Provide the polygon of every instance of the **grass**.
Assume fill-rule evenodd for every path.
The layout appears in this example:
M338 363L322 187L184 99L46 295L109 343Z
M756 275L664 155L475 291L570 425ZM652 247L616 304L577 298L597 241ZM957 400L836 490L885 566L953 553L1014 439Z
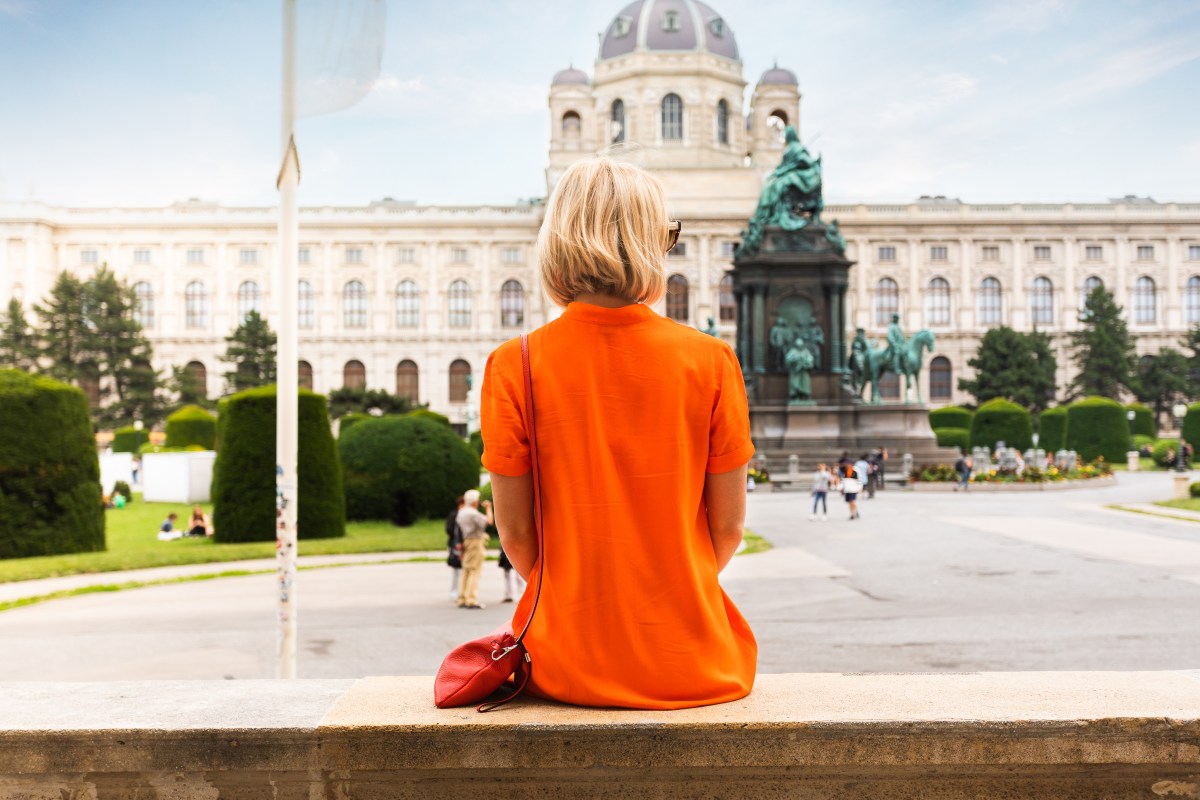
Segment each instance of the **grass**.
M772 547L771 543L763 537L748 530L745 530L744 537L745 547L736 555L748 555L769 551Z
M1164 471L1165 469L1155 464L1153 458L1149 457L1141 457L1139 460L1139 469L1142 471ZM1127 461L1123 461L1110 463L1110 467L1115 471L1128 471Z
M1156 502L1155 505L1170 508L1184 509L1186 510L1200 512L1200 498L1189 498L1165 500Z
M121 509L106 510L107 551L4 560L0 562L0 583L85 573L95 573L186 564L222 562L275 557L275 542L224 544L192 537L161 543L156 537L159 526L171 510L181 515L176 527L186 526L190 508L179 504L143 503L137 495L134 502ZM348 522L345 538L300 540L299 551L302 555L349 554L400 551L438 551L445 547L444 521L426 520L402 529L385 522ZM201 504L205 511L211 515L211 504Z

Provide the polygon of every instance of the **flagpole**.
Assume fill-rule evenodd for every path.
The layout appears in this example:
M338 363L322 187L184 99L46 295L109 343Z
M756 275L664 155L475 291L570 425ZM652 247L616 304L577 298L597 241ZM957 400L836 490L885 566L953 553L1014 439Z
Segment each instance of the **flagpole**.
M298 292L297 269L298 247L298 215L296 195L299 181L299 163L294 141L295 97L295 0L283 0L283 36L281 164L277 185L280 195L278 274L277 288L280 311L277 352L277 411L276 448L277 511L276 528L278 637L277 642L277 678L296 678L297 647L297 528L298 370Z

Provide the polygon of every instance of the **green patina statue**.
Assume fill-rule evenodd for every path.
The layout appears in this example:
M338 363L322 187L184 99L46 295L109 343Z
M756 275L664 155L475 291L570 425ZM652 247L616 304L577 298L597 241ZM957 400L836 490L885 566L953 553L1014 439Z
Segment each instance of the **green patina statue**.
M910 401L915 391L916 402L922 402L919 379L924 355L926 351L932 352L935 345L935 335L928 329L919 330L911 339L905 339L900 323L900 314L893 314L888 330L886 346L875 347L868 341L864 329L858 328L851 346L849 362L851 385L855 394L860 397L867 384L871 385L871 404L881 403L880 381L886 372L905 378L904 401Z
M766 179L754 216L749 221L749 228L743 232L739 255L748 256L757 254L762 248L765 228L772 226L787 232L799 231L813 224L822 224L824 238L839 252L844 250L845 243L835 220L827 226L821 223L820 215L823 209L821 158L814 158L801 142L794 127L789 125L785 132L785 146L781 163Z
M788 392L789 405L804 404L812 400L812 387L811 372L814 367L814 359L808 344L803 338L796 338L785 355L785 365L789 375Z
M719 332L715 324L715 319L711 316L707 318L707 327L701 330L701 332L714 337L719 337Z

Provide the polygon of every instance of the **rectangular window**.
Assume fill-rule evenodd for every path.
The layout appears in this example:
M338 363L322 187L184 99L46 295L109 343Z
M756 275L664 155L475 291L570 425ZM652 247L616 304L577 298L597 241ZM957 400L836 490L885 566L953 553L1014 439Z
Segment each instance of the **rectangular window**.
M520 264L522 260L522 253L520 247L504 247L501 252L501 259L504 264Z
M299 264L310 264L311 253L310 248L303 247L298 249L297 260Z
M986 261L998 261L999 259L1000 250L999 246L991 245L982 246L982 259Z
M1188 260L1200 260L1200 245L1188 245Z
M930 249L930 258L934 261L945 261L948 257L948 248L945 246L932 246Z
M1153 245L1137 245L1137 260L1153 260L1154 256L1154 249Z
M186 260L187 264L195 265L204 264L204 250L200 248L189 248L186 252Z
M86 249L81 251L80 256L80 260L82 264L96 264L98 261L98 252L93 249Z
M669 256L678 257L686 257L686 243L679 241L675 245L668 253Z
M253 265L258 263L258 251L253 248L242 248L239 253L239 262L243 265Z
M356 247L348 247L345 252L345 259L347 264L359 264L363 263L363 249Z
M1037 260L1049 260L1051 257L1051 248L1048 246L1034 246L1034 258Z
M1088 245L1085 249L1085 259L1091 261L1098 261L1103 259L1103 250L1101 246L1097 245Z
M734 257L736 247L734 242L730 241L721 241L719 247L719 253L722 258L731 259Z
M139 248L134 250L134 262L140 264L146 264L150 262L150 249Z
M896 248L893 246L882 246L878 248L878 260L882 262L894 262L896 259Z
M397 252L397 262L403 264L415 263L415 248L409 247L400 247Z
M451 261L454 263L465 263L468 261L469 253L468 249L464 247L455 247L451 249Z

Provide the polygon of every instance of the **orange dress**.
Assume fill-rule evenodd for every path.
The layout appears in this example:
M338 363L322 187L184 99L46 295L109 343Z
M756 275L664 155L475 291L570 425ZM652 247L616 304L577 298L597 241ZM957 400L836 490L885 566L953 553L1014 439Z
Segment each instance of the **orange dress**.
M706 472L724 473L744 465L752 456L747 400L739 363L730 347L717 339L667 319L641 304L612 309L574 302L557 319L530 334L530 356L540 462L546 563L542 598L525 643L532 657L532 692L548 698L585 706L670 709L732 701L750 693L756 670L757 644L747 623L719 585L703 493ZM498 475L521 476L530 470L520 343L515 339L499 347L488 360L481 392L481 421L485 468ZM529 615L535 587L531 585L514 611L513 627L518 632Z

